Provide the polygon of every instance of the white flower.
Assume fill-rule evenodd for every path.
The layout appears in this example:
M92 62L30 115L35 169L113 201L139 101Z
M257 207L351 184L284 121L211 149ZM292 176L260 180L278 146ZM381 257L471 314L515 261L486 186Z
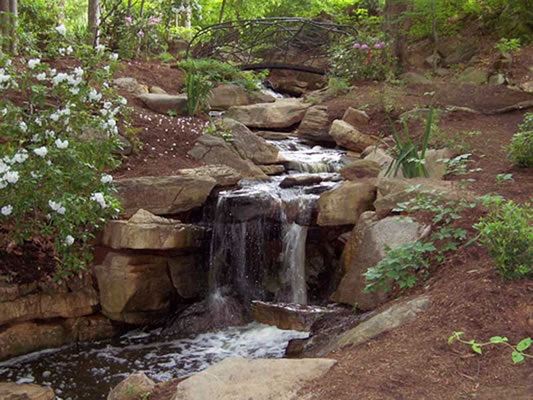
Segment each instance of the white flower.
M107 72L111 71L110 70L110 66L108 65L107 65L103 67L103 71L104 70Z
M73 86L77 86L81 83L82 79L81 76L77 75L75 76L71 75L67 75L67 80L69 84Z
M9 171L4 174L3 179L9 183L14 184L19 180L19 173L16 171Z
M58 73L52 80L53 85L56 86L60 83L68 79L68 75L65 73Z
M64 24L62 24L58 26L55 29L60 35L65 36L66 32L66 28L65 28Z
M32 142L38 142L40 139L40 135L38 134L34 134L32 137Z
M64 215L66 210L65 207L63 207L61 203L57 202L57 203L49 199L48 204L52 210L61 215Z
M55 137L55 132L52 130L46 130L45 134L46 134L47 137L53 137L51 138Z
M23 150L18 151L13 158L15 162L19 163L23 163L28 157L27 151L25 149L21 149Z
M74 74L78 76L79 77L81 77L82 76L84 72L82 68L80 67L76 67L74 70Z
M14 208L10 205L9 205L2 207L0 211L2 215L7 216L8 216L12 213L13 209Z
M6 164L1 160L0 161L0 174L7 172L9 170L9 166Z
M102 115L102 116L106 116L108 114L108 110L104 108L105 109L101 109L100 112Z
M5 116L6 115L8 111L7 108L3 108L1 111L2 116Z
M100 54L102 54L104 52L105 48L105 46L103 45L97 45L95 48L96 52Z
M34 153L39 156L44 158L47 155L48 151L46 147L44 146L37 148L33 150Z
M38 126L42 126L42 121L40 117L36 117L34 121Z
M69 55L73 52L73 48L70 46L69 45L66 49L66 54Z
M122 105L126 105L127 103L127 99L123 97L121 97L120 96L119 101Z
M30 59L27 64L29 69L34 69L39 63L40 65L40 59Z
M21 121L20 123L19 121L19 127L22 132L26 132L27 130L27 126L25 122Z
M103 107L104 109L108 109L111 108L112 104L111 102L107 101L105 103L104 101Z
M98 101L101 99L102 95L95 90L96 89L91 89L88 95L89 100L92 101Z
M46 78L46 74L47 73L43 72L36 75L37 80L42 81L44 81Z
M79 93L80 89L76 87L72 87L74 88L70 88L69 91L71 93L74 95L77 95Z
M111 128L117 127L116 126L116 121L114 119L110 118L107 123L107 125Z
M111 53L109 57L110 59L114 61L118 60L118 54L116 53Z
M5 183L4 181L0 179L0 189L4 189L8 185L6 181Z
M101 192L97 192L91 194L90 200L97 202L100 206L101 208L105 208L108 207L108 206L102 193Z
M50 118L54 121L58 121L60 117L60 114L56 112L54 112L54 113L50 115Z
M58 149L66 149L68 146L68 140L61 141L59 138L55 140L55 144Z
M111 183L113 179L113 177L112 176L107 174L103 174L100 180L101 183L106 184Z
M67 235L65 239L65 242L67 246L69 246L73 244L75 240L71 235Z

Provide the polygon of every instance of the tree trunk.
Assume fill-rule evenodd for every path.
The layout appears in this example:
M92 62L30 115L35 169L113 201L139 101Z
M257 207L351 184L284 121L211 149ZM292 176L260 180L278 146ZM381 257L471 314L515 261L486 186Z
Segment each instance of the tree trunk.
M59 0L58 4L59 10L59 15L58 20L59 24L64 24L65 20L65 0Z
M411 20L406 13L412 10L412 0L387 0L385 6L383 14L385 18L385 29L389 38L392 42L392 55L397 59L396 71L397 73L401 72L403 68L408 62L407 58L408 34L411 24Z
M97 46L99 42L99 34L100 12L100 4L99 0L89 0L88 5L88 27L90 34L91 43L95 46Z
M2 50L7 51L7 40L9 37L9 19L8 15L10 8L9 0L0 0L0 36L1 34L0 46Z
M18 42L17 37L18 15L18 5L17 0L9 0L9 5L11 14L10 23L11 32L10 45L10 51L13 56L18 55L18 50L17 46Z
M127 16L130 17L131 17L132 4L132 0L128 0L127 11Z
M222 23L223 17L224 12L226 4L226 0L223 0L222 2L220 11L219 16L218 22L219 24Z
M144 16L144 8L145 0L142 0L140 6L140 14L139 14L142 19Z

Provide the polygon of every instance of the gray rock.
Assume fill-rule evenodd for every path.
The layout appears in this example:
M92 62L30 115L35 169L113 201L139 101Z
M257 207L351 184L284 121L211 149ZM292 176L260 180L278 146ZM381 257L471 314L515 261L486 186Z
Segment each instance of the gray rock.
M408 72L401 75L400 74L400 78L408 84L430 84L432 83L430 79L421 74L413 72Z
M249 105L248 95L244 89L236 85L227 83L229 84L221 84L212 89L211 90L208 96L208 102L211 110L226 110L233 106Z
M122 78L117 78L113 80L113 86L118 89L131 93L135 94L140 95L148 93L148 88L144 85L140 84L135 78L129 77L120 77Z
M332 301L353 305L357 304L358 308L364 311L372 310L385 301L387 297L385 293L379 292L364 293L366 281L363 274L371 267L375 265L385 257L385 250L387 246L393 248L401 244L414 242L420 239L425 233L426 227L418 223L403 220L399 217L388 217L378 221L374 212L362 214L345 247L342 258L343 265L345 273L336 291L331 297Z
M317 220L317 224L321 226L325 226L355 224L363 212L372 209L376 194L376 189L373 184L364 182L345 182L340 186L330 191L323 193L320 197L318 203L319 212Z
M306 139L317 142L334 142L333 138L328 134L330 125L328 114L328 106L312 106L307 110L301 123L297 131L297 135Z
M491 75L488 82L491 85L501 85L505 84L506 80L505 75L502 73L497 73L499 74Z
M318 184L322 182L323 178L317 175L292 175L294 176L289 176L285 178L280 182L279 186L282 188L287 188L297 186L309 186Z
M297 392L305 383L323 376L335 365L336 361L329 359L302 359L298 360L278 359L262 359L248 360L240 358L228 358L183 381L178 385L176 394L173 400L282 400L298 400Z
M130 375L113 388L107 397L107 400L129 400L139 398L147 393L149 393L155 388L155 383L142 372Z
M348 107L343 116L342 120L348 123L356 128L362 126L366 126L370 119L368 115L365 111L360 110L350 107Z
M237 171L242 177L247 178L265 179L267 176L254 163L249 160L244 159L223 139L217 136L204 134L197 139L192 149L187 153L194 159L208 164L225 165L232 168Z
M459 83L475 85L481 85L487 83L488 79L488 72L484 70L479 69L475 67L469 67L462 72L457 78L457 80Z
M169 111L178 113L176 115L186 115L187 105L187 96L184 94L176 95L162 94L148 93L137 96L150 110L163 114L168 114Z
M426 296L421 296L404 302L400 302L395 304L378 314L365 321L348 331L336 342L331 350L337 350L350 345L355 346L366 342L384 332L401 326L414 320L418 314L426 310L429 305L429 298Z
M357 152L360 152L369 146L376 144L377 138L362 133L355 128L350 124L342 120L334 120L330 128L329 134L335 141L338 145Z
M270 129L288 128L302 121L306 111L311 106L297 99L279 99L272 103L262 103L244 106L234 106L229 109L226 116L236 120L251 128Z
M278 157L279 149L275 146L267 142L262 138L251 132L246 126L239 122L228 118L224 118L221 123L221 128L230 131L232 136L231 144L232 146L242 158L250 160L256 164L274 164L278 162Z
M215 179L201 175L195 176L194 177L187 173L180 175L157 177L145 177L116 180L115 183L123 209L121 216L130 217L141 208L157 215L168 215L190 210L203 205L209 194L216 184Z

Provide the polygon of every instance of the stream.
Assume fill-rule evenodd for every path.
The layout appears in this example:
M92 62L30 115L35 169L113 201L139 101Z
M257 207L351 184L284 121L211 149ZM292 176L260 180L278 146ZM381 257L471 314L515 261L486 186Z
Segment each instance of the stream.
M272 177L267 181L242 181L237 189L219 193L214 217L209 260L209 304L217 304L216 316L225 316L226 293L230 292L245 306L252 300L262 300L306 304L309 300L306 290L305 255L307 232L320 194L340 184L337 172L342 166L343 151L309 146L295 137L277 141L267 140L279 148L287 171L285 175ZM54 388L61 399L82 400L96 400L105 399L110 389L130 373L143 372L157 382L190 375L228 357L237 356L248 358L283 358L288 341L295 338L305 338L308 334L303 332L287 331L253 322L239 327L232 326L194 336L180 336L164 335L161 329L146 331L138 329L114 339L89 343L79 343L56 349L48 349L0 362L0 380L22 383L33 383ZM288 176L296 177L310 174L318 176L321 182L285 188L280 187L281 181ZM266 258L264 248L274 239L279 242L277 257ZM280 274L275 279L278 283L276 290L265 289L265 283L269 278L268 274Z

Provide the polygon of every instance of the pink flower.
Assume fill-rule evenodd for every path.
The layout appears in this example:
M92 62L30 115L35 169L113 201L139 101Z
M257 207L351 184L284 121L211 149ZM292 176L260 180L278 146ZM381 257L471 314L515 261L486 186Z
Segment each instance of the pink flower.
M359 43L355 43L353 46L353 48L357 49L360 48L361 48L361 44Z
M156 25L154 24L159 24L161 21L161 19L157 17L152 17L154 16L150 17L149 24L151 26Z
M375 49L381 49L383 47L381 43L377 43L373 46L374 48Z
M127 16L126 18L125 16L125 20L126 24L131 24L133 21L131 17Z
M364 49L368 49L368 45L364 44L361 46L361 49L366 50Z
M139 37L143 37L144 36L144 32L141 30L140 31L139 30L137 34Z

